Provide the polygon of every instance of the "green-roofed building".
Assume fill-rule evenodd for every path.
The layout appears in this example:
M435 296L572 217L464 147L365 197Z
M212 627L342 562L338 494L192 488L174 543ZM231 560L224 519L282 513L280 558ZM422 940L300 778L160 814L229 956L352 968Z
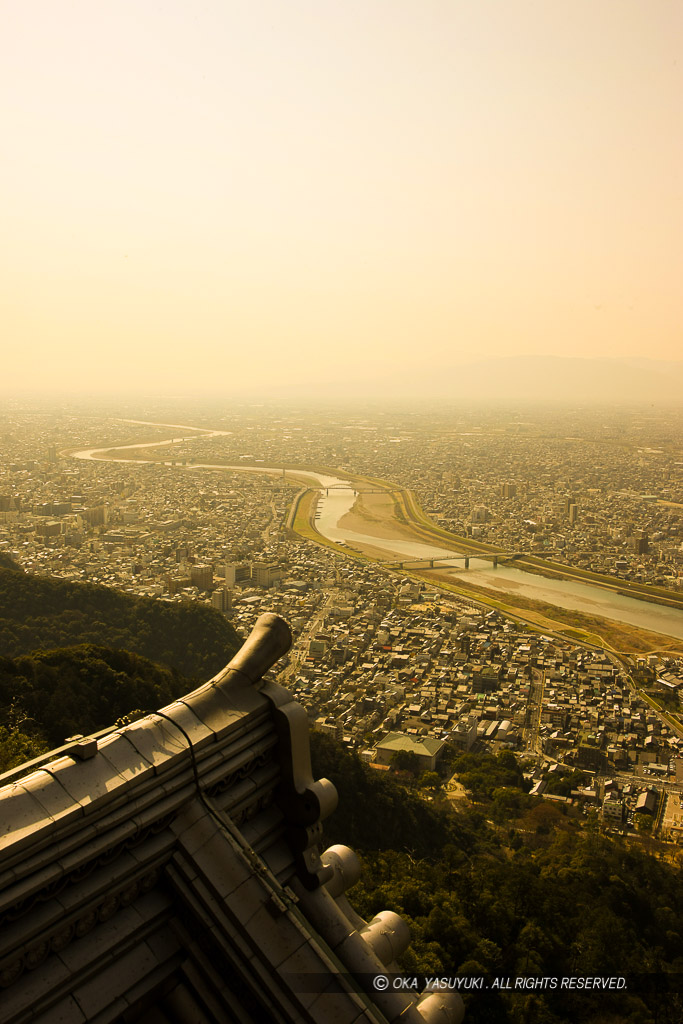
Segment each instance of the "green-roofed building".
M397 752L402 751L413 753L418 757L421 770L426 771L433 771L446 746L445 741L426 736L415 737L399 732L394 732L389 734L375 746L376 755L375 759L376 763L387 765L391 763L393 757Z

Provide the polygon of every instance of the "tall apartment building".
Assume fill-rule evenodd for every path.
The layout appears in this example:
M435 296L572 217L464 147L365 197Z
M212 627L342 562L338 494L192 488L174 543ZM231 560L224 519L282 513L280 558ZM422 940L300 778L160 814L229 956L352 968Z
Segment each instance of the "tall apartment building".
M224 571L225 584L230 587L249 581L252 575L250 562L230 562L225 564Z
M212 606L226 615L230 615L232 611L232 595L230 590L226 586L213 591L211 599Z
M211 565L205 564L195 564L190 567L190 574L191 584L195 586L200 590L205 591L213 589L213 569Z
M638 531L635 535L633 541L634 552L637 554L647 554L649 551L649 539L648 534L644 531Z
M472 509L471 516L471 523L484 523L488 522L490 518L490 514L488 510L485 506L477 506Z
M278 563L253 562L252 566L251 577L256 586L262 587L267 589L282 579L283 573Z

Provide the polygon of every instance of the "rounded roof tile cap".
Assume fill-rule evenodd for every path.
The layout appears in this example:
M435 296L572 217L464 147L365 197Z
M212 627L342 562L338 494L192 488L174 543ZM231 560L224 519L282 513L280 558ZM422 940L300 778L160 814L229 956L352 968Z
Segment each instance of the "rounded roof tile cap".
M335 898L348 890L359 880L361 872L360 862L355 852L345 845L334 845L324 851L321 858L323 864L332 868L334 872L333 877L326 883L326 887L331 896Z
M214 681L218 683L228 680L231 673L237 672L253 684L259 682L264 674L290 649L292 642L292 636L288 625L284 619L272 613L264 613L259 618L242 646Z

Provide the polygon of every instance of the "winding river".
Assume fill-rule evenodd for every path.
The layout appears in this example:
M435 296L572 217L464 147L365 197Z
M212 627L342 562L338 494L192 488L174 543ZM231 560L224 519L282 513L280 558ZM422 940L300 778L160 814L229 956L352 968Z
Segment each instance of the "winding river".
M511 594L618 621L683 640L683 610L628 597L592 584L543 577L508 566L495 566L487 560L470 557L468 570L464 568L461 553L431 543L401 539L383 539L354 531L340 525L340 521L351 509L355 500L355 491L348 481L314 471L298 470L285 473L291 479L305 479L322 488L338 488L328 493L321 491L316 518L316 528L327 539L353 546L364 544L382 550L387 560L398 557L447 559L449 555L459 554L461 560L450 562L453 567L449 574L467 583L488 589L502 598ZM176 437L168 440L69 452L73 458L142 463L155 460L108 458L108 452L158 447L171 444L180 438ZM282 469L256 466L192 463L184 469L204 468L282 476ZM183 426L179 429L198 431L182 440L215 436L226 433ZM163 426L180 427L173 424L154 424Z
M355 500L353 489L322 496L318 506L317 530L328 539L350 545L367 544L386 552L386 557L399 556L421 559L432 558L447 559L448 555L459 554L459 560L444 563L444 567L453 566L449 575L468 583L489 589L503 597L509 593L549 603L567 609L582 611L683 639L683 610L656 604L619 594L601 587L574 581L548 578L530 573L518 568L500 565L494 568L491 561L470 556L468 569L463 568L462 553L432 543L396 539L386 540L349 530L339 525L339 521L351 508Z

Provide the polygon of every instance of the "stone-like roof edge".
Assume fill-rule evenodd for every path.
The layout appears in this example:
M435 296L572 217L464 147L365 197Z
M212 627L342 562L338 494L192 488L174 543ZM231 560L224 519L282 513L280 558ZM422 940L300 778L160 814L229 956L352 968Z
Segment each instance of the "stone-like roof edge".
M74 744L73 752L44 763L1 788L0 858L11 857L53 835L61 827L78 827L79 820L88 815L89 820L115 809L117 805L131 801L162 774L170 778L183 773L190 778L196 765L196 755L228 738L244 720L271 716L273 702L260 692L262 677L291 646L291 634L285 621L274 614L262 615L248 638L226 667L208 682L164 708L124 726Z

